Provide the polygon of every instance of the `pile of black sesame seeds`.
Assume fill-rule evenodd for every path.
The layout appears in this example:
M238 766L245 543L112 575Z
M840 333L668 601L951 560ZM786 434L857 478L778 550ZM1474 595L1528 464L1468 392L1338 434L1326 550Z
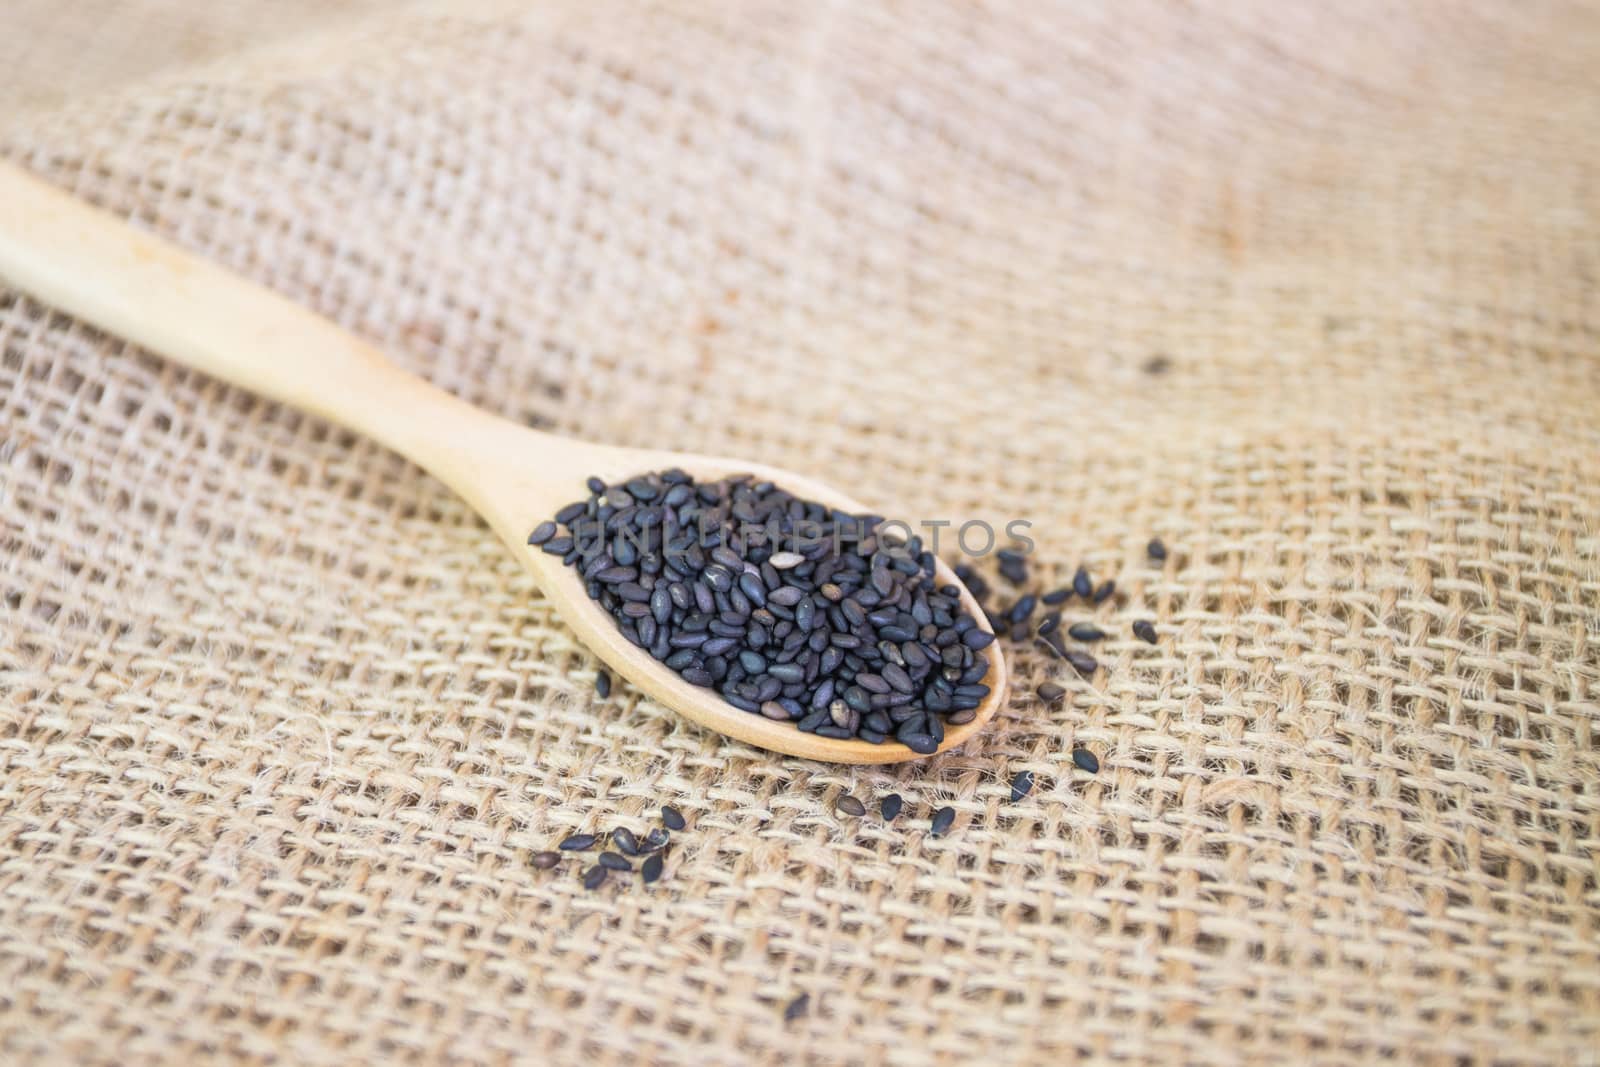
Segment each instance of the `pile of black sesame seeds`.
M685 829L686 821L677 808L667 805L661 808L661 826L653 828L642 838L626 827L615 827L609 835L610 848L601 851L595 864L584 871L583 884L587 890L598 890L613 872L634 873L634 860L640 861L637 871L643 884L648 885L657 881L663 874L665 852L670 840L670 832ZM559 842L555 850L535 852L529 861L535 869L548 870L558 867L565 854L587 853L603 842L600 834L578 833L568 835Z
M588 592L611 615L626 638L692 684L713 688L731 705L824 737L883 744L891 738L921 754L933 753L944 740L946 726L970 722L989 693L987 658L979 654L995 637L962 610L959 587L937 584L934 558L915 535L898 544L878 535L882 517L852 515L796 497L770 482L743 475L701 484L679 469L643 474L613 486L591 477L588 498L569 504L533 531L528 541L578 569Z
M1118 596L1115 580L1096 582L1086 567L1079 566L1068 584L1048 591L1036 589L1019 592L1015 600L990 608L987 603L993 591L988 582L969 564L956 564L953 571L983 608L993 630L1016 645L1030 641L1052 659L1066 661L1081 677L1091 678L1101 665L1086 648L1068 647L1067 640L1087 646L1111 636L1094 621L1081 620L1063 625L1063 613L1074 596L1093 610ZM999 574L1019 591L1030 585L1026 556L1012 549L996 552ZM1146 644L1157 645L1160 635L1149 619L1137 619L1130 624L1130 633ZM1090 750L1078 746L1071 754L1075 767L1092 774L1100 771L1099 758ZM1051 680L1038 685L1035 695L1046 704L1062 699L1067 689ZM1169 552L1161 539L1151 539L1146 545L1147 556L1159 563L1166 561ZM1032 619L1041 605L1047 609L1035 628Z

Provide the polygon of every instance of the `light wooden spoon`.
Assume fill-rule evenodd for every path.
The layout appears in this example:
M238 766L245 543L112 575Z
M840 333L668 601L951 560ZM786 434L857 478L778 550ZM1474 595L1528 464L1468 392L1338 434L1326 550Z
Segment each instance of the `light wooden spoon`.
M563 505L588 496L583 482L592 474L610 483L675 465L703 480L746 471L800 496L860 515L872 511L832 488L792 472L732 459L586 443L543 433L486 412L389 363L379 351L333 324L266 289L154 237L0 162L0 277L58 308L149 350L238 386L329 419L393 448L451 487L473 506L532 573L540 589L584 643L636 687L700 725L770 750L837 763L891 763L919 757L892 739L881 745L823 738L730 706L713 690L693 686L625 639L610 616L587 596L576 570L525 543L531 530ZM948 727L941 752L960 745L982 729L1004 700L1008 673L997 642L988 647L990 694L969 723ZM985 630L989 628L982 609L941 561L937 579L961 587L964 606Z

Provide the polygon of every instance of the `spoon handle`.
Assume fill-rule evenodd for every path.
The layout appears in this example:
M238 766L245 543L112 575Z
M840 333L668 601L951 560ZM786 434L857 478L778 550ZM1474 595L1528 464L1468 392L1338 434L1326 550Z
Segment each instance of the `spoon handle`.
M531 436L545 437L555 452L569 444L491 415L389 362L380 351L326 319L265 288L130 225L0 161L0 276L46 303L153 352L227 382L332 420L385 444L459 489L474 482L473 467L500 438L517 440L525 455Z

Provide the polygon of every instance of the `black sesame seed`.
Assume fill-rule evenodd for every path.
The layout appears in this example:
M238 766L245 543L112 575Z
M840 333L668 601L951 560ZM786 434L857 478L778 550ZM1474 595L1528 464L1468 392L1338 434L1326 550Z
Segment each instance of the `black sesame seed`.
M790 1000L784 1009L783 1016L785 1022L790 1022L808 1014L810 999L809 994L803 993Z
M583 878L583 885L586 890L595 890L601 887L606 880L608 873L607 867L597 865L588 869Z
M1161 540L1157 538L1152 538L1147 545L1147 553L1150 558L1159 561L1163 561L1168 557L1168 552L1167 548Z
M1067 691L1061 686L1052 682L1044 682L1037 687L1036 694L1042 701L1051 702L1061 698Z
M701 646L702 654L709 657L720 656L736 648L738 643L735 637L729 636L714 637L704 642Z
M891 793L884 796L880 802L880 813L883 820L887 822L895 819L901 811L903 804L902 798L897 793Z
M558 510L554 517L558 524L570 527L574 521L584 515L588 507L588 501L575 501Z
M686 822L682 814L674 807L670 805L662 806L661 813L662 821L666 828L673 831L684 830Z
M1106 634L1094 624L1085 622L1080 622L1072 625L1068 630L1068 635L1074 640L1082 642L1095 642L1104 639Z
M1075 748L1072 752L1072 758L1076 767L1091 774L1099 772L1100 766L1098 758L1090 750L1083 748Z
M594 688L597 695L602 699L608 698L611 691L611 679L609 673L604 670L598 670L595 677Z
M779 663L769 667L767 673L785 683L793 684L803 682L805 674L805 669L797 663Z
M1015 775L1011 783L1011 801L1015 803L1021 800L1031 792L1034 784L1034 780L1032 772L1024 770Z
M1092 676L1098 668L1098 662L1093 656L1074 650L1068 650L1063 657L1071 664L1076 671L1085 677Z
M1017 623L1025 621L1032 615L1037 603L1037 597L1030 594L1022 597L1011 608L1008 615L1010 622Z
M663 857L658 851L648 856L643 862L640 869L642 881L646 884L651 884L658 880L662 874L663 864Z
M544 521L539 524L528 537L527 544L537 546L545 543L555 536L558 526L552 521Z
M559 863L560 857L559 853L555 851L540 851L533 854L530 860L531 865L537 869L551 869Z
M888 569L874 569L871 575L871 582L874 589L882 596L888 596L893 588L893 582Z
M892 688L884 678L869 672L858 673L855 680L859 687L875 694L884 694L890 692Z
M956 816L955 808L949 806L945 806L938 809L931 818L930 829L933 836L941 836L951 828Z
M1075 573L1072 584L1074 593L1080 598L1087 599L1092 596L1094 587L1091 577L1085 568L1080 566Z
M567 837L560 842L557 847L562 851L585 851L593 847L597 839L594 834L574 834Z
M661 827L655 827L647 834L641 846L641 850L645 852L653 852L661 850L668 843L670 836L667 830Z
M1108 579L1099 586L1095 591L1093 595L1093 603L1099 604L1111 598L1115 594L1116 584L1114 580Z
M599 854L598 861L600 865L611 870L624 871L630 871L633 867L626 858L616 852L606 851Z
M631 831L624 827L619 827L612 831L611 838L612 842L620 852L631 857L637 855L639 851L639 846L637 838Z
M769 605L776 605L782 607L793 607L806 597L806 591L796 586L785 586L769 593L767 598Z
M1061 604L1071 597L1073 591L1071 587L1063 587L1045 594L1040 599L1044 604L1053 606Z
M975 627L966 631L962 636L961 642L974 651L979 651L987 647L994 641L994 634Z
M1153 645L1157 644L1159 639L1154 625L1150 620L1136 620L1132 625L1132 631L1135 636L1149 644Z
M889 663L882 668L881 676L889 685L903 693L912 693L914 689L912 679L903 668L893 663Z
M865 816L866 810L864 804L856 797L847 794L839 797L835 802L835 809L842 814L855 817Z

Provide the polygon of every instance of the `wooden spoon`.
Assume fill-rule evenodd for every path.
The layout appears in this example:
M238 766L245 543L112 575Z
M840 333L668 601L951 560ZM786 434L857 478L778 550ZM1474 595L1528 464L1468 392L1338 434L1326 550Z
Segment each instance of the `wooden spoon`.
M608 613L587 596L576 570L525 543L531 530L563 505L586 496L585 479L593 474L610 483L675 465L702 480L748 471L799 496L859 515L871 510L824 484L788 471L732 459L580 442L537 431L484 411L389 363L379 351L324 319L259 286L132 227L10 166L0 163L0 276L45 302L149 350L243 388L316 414L381 442L430 472L470 503L532 573L539 587L583 642L633 685L694 722L751 744L805 758L842 763L891 763L919 757L893 739L880 745L824 738L736 709L710 689L693 686L625 639ZM948 727L940 752L959 746L984 727L1004 700L1008 673L997 642L988 647L990 694L969 723ZM989 629L984 612L942 561L938 582L961 587L964 606L983 629Z

